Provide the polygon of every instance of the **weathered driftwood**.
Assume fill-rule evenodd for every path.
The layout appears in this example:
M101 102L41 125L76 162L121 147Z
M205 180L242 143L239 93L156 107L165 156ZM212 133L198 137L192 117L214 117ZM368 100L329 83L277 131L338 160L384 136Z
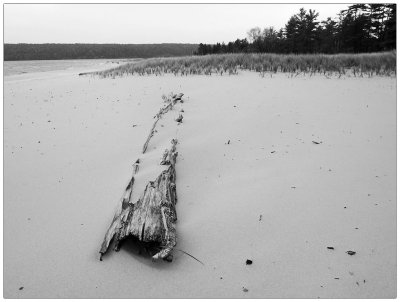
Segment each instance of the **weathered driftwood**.
M167 259L172 256L171 253L173 248L176 244L176 234L175 223L177 218L175 207L177 201L175 181L176 179L175 164L177 155L176 149L177 139L171 140L171 148L167 151L163 157L162 164L168 166L155 180L148 183L142 195L137 202L131 199L134 181L134 176L137 171L139 162L136 164L133 175L127 187L111 224L106 234L100 250L101 258L107 252L112 241L115 243L115 250L119 249L123 240L129 237L133 237L144 243L150 243L158 247L157 252L151 257L154 259Z
M119 218L123 210L127 208L131 198L133 190L133 186L135 181L134 175L139 171L139 166L140 160L138 159L133 166L133 173L123 194L119 202L111 224L106 234L101 247L100 252L102 256L107 250L115 234L114 230L115 230L121 227ZM102 260L101 256L100 260Z
M178 93L180 94L175 94L171 96L172 97L166 99L167 105L160 109L160 110L156 115L154 118L156 118L155 122L154 122L146 141L143 146L142 152L143 154L146 152L149 142L153 135L154 135L156 126L158 122L162 117L163 115L173 108L174 105L181 99L184 94L182 93Z

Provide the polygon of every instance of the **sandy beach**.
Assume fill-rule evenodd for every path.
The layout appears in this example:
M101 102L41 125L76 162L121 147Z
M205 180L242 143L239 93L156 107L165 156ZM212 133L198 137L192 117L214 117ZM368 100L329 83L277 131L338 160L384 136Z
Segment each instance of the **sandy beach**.
M132 76L112 79L78 75L76 71L50 72L5 76L4 94L4 298L396 298L396 79L388 77L325 77L321 75L289 77L284 72L262 78L258 73L242 71L237 75L211 76ZM148 149L159 154L174 136L178 139L177 178L178 248L201 260L203 265L178 250L174 251L174 262L153 262L127 242L118 253L109 252L100 263L98 252L118 201L132 173L132 165L141 154L143 144L153 123L153 118L163 103L161 95L184 92L184 103L175 108L171 116L176 117L184 108L184 121L173 131L167 131L174 123L160 121L167 130L154 135ZM254 261L246 266L246 259Z

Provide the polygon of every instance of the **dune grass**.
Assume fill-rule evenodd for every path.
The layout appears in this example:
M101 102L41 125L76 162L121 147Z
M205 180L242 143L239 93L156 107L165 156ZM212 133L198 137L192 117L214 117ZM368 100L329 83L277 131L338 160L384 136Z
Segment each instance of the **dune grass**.
M299 55L291 54L254 54L250 53L232 54L219 54L200 56L193 56L166 58L153 58L131 63L125 64L115 68L95 73L101 77L113 77L136 74L139 75L161 75L165 73L171 73L177 76L197 75L228 74L237 74L239 70L248 70L258 72L263 76L279 72L294 74L320 74L329 75L334 74L343 75L348 74L356 76L371 76L375 75L384 76L396 75L396 51L390 52L355 54L336 54L332 55L322 54L303 54Z

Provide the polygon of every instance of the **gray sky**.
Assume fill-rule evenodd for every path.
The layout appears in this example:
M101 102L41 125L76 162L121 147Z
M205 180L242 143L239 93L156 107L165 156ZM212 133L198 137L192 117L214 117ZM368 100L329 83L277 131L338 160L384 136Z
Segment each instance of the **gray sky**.
M258 26L262 28L272 26L278 29L284 26L290 17L298 12L300 8L313 9L320 13L319 20L329 17L335 17L340 10L347 8L348 4L201 4L87 4L4 4L4 43L165 43L169 42L178 43L206 43L227 42L240 38L245 38L247 30L253 27Z

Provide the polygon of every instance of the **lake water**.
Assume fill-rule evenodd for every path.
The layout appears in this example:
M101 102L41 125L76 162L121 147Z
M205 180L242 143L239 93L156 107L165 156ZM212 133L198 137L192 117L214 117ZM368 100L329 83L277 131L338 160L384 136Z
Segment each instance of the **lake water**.
M23 61L5 61L3 65L4 76L11 76L28 74L32 73L51 72L55 71L64 73L74 73L94 71L102 70L118 66L117 65L139 60L141 59L91 59L87 60L83 59L81 60L45 60Z

